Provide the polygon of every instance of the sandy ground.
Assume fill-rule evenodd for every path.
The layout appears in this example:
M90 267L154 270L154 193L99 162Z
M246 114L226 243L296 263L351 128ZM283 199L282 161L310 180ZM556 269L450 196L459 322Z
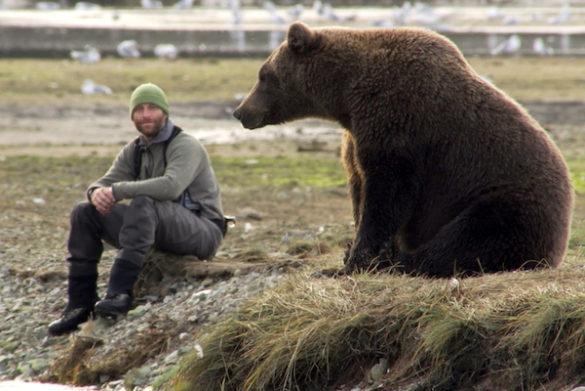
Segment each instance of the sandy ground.
M136 137L136 131L128 118L126 108L116 106L91 108L46 106L30 107L2 106L0 110L0 114L4 120L4 125L0 125L0 156L19 155L42 155L59 156L76 154L85 155L113 155L127 142ZM254 150L263 149L262 155L279 153L290 148L309 148L330 149L339 144L341 132L339 125L331 122L315 120L305 120L279 126L272 126L254 131L245 130L239 122L231 117L231 113L237 105L236 101L219 103L198 103L174 105L172 119L175 123L196 137L210 149L220 152L227 149L226 153L233 153L238 150L245 154L246 148L232 148L227 145L240 144L250 141L256 143Z
M0 156L19 155L44 155L48 156L81 155L113 155L126 143L136 137L136 131L128 118L125 106L69 107L52 105L29 107L5 105L0 107L0 115L4 122L0 126ZM230 115L239 102L228 102L193 102L173 105L173 113L171 117L175 123L196 137L209 148L211 152L265 155L271 156L297 150L333 150L339 147L342 130L337 123L313 119L299 121L277 126L271 126L252 131L245 129ZM544 126L554 132L556 137L563 137L570 133L573 137L585 120L585 102L556 102L550 103L530 102L525 104L530 113Z

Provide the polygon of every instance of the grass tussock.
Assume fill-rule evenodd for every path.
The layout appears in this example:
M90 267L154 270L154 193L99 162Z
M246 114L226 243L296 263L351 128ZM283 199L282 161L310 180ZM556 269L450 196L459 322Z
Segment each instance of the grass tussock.
M232 318L200 335L203 357L192 354L185 359L170 384L171 390L332 390L346 381L367 380L369 369L383 358L388 362L387 372L381 381L389 388L418 382L420 389L447 390L467 389L562 390L585 381L585 271L573 266L566 269L498 274L460 280L458 287L447 281L392 275L358 275L336 279L312 279L302 273L295 274L278 287L251 302Z
M294 256L313 256L325 254L330 252L331 250L328 245L324 242L316 242L312 240L295 240L288 246L287 253Z
M136 333L136 335L114 351L96 355L94 349L102 343L99 339L88 337L78 337L73 340L70 348L54 361L51 369L45 377L44 381L81 386L99 384L104 378L109 379L118 378L133 368L139 367L149 359L164 351L170 339L176 333L174 321L164 319L160 319L145 330Z

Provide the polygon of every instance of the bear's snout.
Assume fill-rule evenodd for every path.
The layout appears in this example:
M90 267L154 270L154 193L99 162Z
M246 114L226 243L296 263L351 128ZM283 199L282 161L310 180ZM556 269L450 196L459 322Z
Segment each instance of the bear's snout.
M244 110L240 104L232 113L235 118L240 121L243 127L249 129L255 129L264 126L263 119L264 121L264 115L261 113L252 112L249 110Z
M233 113L233 115L236 119L241 121L241 109L240 111L237 107L233 112L232 115Z

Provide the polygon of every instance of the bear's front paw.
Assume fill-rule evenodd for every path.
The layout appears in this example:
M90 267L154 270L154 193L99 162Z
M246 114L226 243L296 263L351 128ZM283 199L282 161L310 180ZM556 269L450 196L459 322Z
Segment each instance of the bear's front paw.
M348 250L344 259L345 269L345 273L360 272L358 271L372 272L379 271L395 267L399 267L399 263L397 257L397 252L393 244L387 244L381 248L377 254L366 250L362 251L355 251Z
M350 254L345 260L345 272L348 273L359 272L363 271L368 272L375 268L375 257L368 251L356 251L353 249Z

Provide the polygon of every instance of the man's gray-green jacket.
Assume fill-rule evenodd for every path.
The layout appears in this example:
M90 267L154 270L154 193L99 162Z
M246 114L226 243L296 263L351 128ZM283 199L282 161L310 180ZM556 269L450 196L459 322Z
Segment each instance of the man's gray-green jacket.
M185 132L181 132L172 139L166 148L165 155L165 143L171 136L174 126L169 118L157 136L147 145L141 136L138 141L142 154L139 173L136 180L135 166L135 141L130 142L119 152L112 165L104 176L90 185L88 189L88 195L93 188L111 186L116 200L131 199L138 196L147 196L159 201L174 201L179 202L188 209L198 211L201 216L214 220L223 220L223 214L219 187L206 150L198 140Z

